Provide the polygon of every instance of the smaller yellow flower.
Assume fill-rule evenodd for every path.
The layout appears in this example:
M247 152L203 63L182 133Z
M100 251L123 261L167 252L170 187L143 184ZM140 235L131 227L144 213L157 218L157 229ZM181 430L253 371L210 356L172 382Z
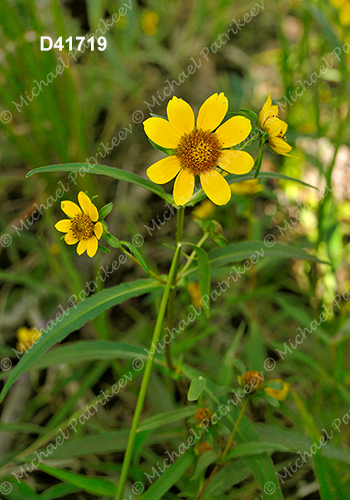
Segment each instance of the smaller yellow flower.
M40 333L36 328L29 329L25 327L20 327L17 331L17 337L18 341L16 347L17 351L23 353L27 351L38 339L41 335L41 331Z
M283 384L283 389L280 390L267 387L264 388L265 393L270 396L279 401L281 401L285 400L289 391L289 385L288 383L284 383L281 379L273 379L275 380L270 380L270 382L279 382Z
M231 184L231 190L234 194L241 195L246 195L255 194L263 190L264 189L264 185L260 184L258 180L259 179L250 179L252 180L241 181L243 182L235 183Z
M142 30L148 35L151 36L155 35L157 31L157 25L159 21L159 16L156 12L152 11L145 11L142 16L141 23Z
M208 408L205 407L201 407L197 409L194 415L194 417L198 424L202 424L201 423L203 420L211 418L212 414Z
M78 195L78 200L81 207L70 201L61 201L61 209L71 219L65 219L60 221L55 224L55 228L60 232L67 233L64 239L68 245L72 245L78 243L77 248L77 252L80 256L86 250L89 257L93 257L96 253L98 248L98 240L102 237L103 229L101 222L98 222L99 216L98 211L96 207L82 190Z
M247 392L248 393L255 392L259 390L262 386L263 384L263 378L262 374L257 371L251 370L244 373L240 376L238 376L238 379L241 385L245 387L248 387Z
M339 21L341 26L346 27L350 26L350 1L348 0L331 0L331 3L335 8L339 10Z
M214 213L216 206L215 204L210 201L210 200L207 199L203 201L203 202L196 206L192 213L194 215L201 218L207 218Z
M259 114L259 127L268 133L268 138L267 143L276 153L288 156L292 156L288 154L292 148L286 141L285 135L288 127L288 124L278 118L278 105L272 105L271 96L270 94Z

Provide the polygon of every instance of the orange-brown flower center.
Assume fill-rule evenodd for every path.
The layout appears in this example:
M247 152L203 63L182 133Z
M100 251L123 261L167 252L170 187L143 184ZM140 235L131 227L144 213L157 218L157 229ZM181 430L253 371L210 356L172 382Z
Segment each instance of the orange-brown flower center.
M71 221L71 230L75 238L79 240L88 240L93 236L93 232L94 224L87 215L83 214L75 216Z
M180 142L176 150L176 155L179 159L183 168L187 168L194 174L200 174L216 167L221 154L222 145L220 143L215 133L212 133L195 128L191 133L185 134L181 137Z

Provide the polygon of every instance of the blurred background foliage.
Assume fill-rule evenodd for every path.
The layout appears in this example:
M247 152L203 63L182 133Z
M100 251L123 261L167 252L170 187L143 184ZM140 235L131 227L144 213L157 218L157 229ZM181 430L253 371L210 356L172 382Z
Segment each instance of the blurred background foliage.
M151 234L147 229L166 209L162 201L139 187L88 174L75 185L65 173L24 177L31 168L58 163L85 162L100 155L98 162L146 175L144 170L163 155L150 147L138 117L148 117L150 112L165 116L167 80L179 82L181 72L187 73L192 58L201 66L171 93L186 99L196 110L211 93L223 91L230 101L230 113L244 107L258 112L270 93L289 126L287 136L295 157L282 157L266 151L261 171L275 171L298 178L319 188L325 195L296 183L269 180L256 186L235 184L230 205L216 208L208 203L200 207L202 215L219 221L229 242L261 240L270 233L279 241L302 247L330 265L298 260L262 259L213 304L210 322L202 315L175 339L172 352L221 387L234 387L242 364L248 369L263 371L266 357L278 362L271 376L289 382L300 399L289 397L277 410L262 404L250 407L249 415L266 440L267 429L281 445L287 442L287 430L292 427L297 444L288 451L272 453L278 471L295 460L295 454L308 435L312 440L315 428L331 430L333 421L348 412L350 397L349 356L349 302L341 296L349 290L350 201L349 178L349 101L350 33L341 3L318 0L213 1L1 0L0 9L0 169L1 239L0 354L15 361L16 333L21 326L42 328L57 312L58 303L65 309L72 294L78 294L97 272L118 257L118 253L98 254L93 261L63 244L52 225L61 218L60 199L75 200L79 190L89 190L99 208L112 200L115 208L107 220L111 231L122 239L141 233L146 240L142 250L150 263L162 273L169 267L175 222L173 218ZM131 369L131 360L67 362L63 359L44 370L31 372L20 379L2 406L0 429L0 463L3 467L41 436L45 436ZM148 347L158 295L145 298L133 299L109 311L68 337L67 341L101 339ZM113 479L120 470L124 443L118 434L113 445L98 453L90 441L83 441L77 453L72 446L46 463L89 476L104 475ZM80 429L71 440L122 432L130 426L140 381L140 374ZM13 491L5 498L96 498L93 494L37 470L20 484L13 481ZM40 52L40 35L68 38L98 32L123 6L126 11L104 34L108 45L104 52L88 50L72 59L67 50ZM184 428L179 421L173 427L156 429L150 443L139 442L139 455L129 475L137 480L182 439ZM144 417L181 408L180 396L161 368L152 377ZM281 486L285 499L321 499L317 478L325 464L309 462ZM326 469L347 492L350 485L349 428L344 424L328 446L336 447ZM203 498L254 499L259 495L255 481L248 475L210 493ZM333 313L283 360L276 352L319 317L326 306ZM211 49L221 36L258 3L264 7L226 43ZM106 283L106 287L141 277L143 273L129 262L117 269ZM178 294L177 321L184 318L195 295L185 285ZM194 498L185 475L163 498ZM33 97L35 81L46 81L50 73L56 74L59 60L68 67ZM185 227L186 240L200 239L201 230L190 216ZM105 147L124 130L125 138L102 159ZM229 267L213 270L213 286L227 277ZM60 181L70 190L52 203ZM207 241L205 248L215 248L215 242ZM39 218L37 208L45 205Z

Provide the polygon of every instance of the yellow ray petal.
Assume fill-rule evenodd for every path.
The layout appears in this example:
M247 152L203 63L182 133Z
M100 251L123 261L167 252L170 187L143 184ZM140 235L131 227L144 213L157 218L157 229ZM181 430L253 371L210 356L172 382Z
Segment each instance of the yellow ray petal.
M224 118L227 112L228 108L228 100L223 92L219 94L215 93L205 101L199 110L198 114L197 123L197 128L201 129L206 130L212 131L218 127Z
M79 206L73 202L69 201L62 201L61 204L61 208L64 213L68 216L72 218L77 215L83 214Z
M101 222L97 222L94 226L94 232L98 240L99 239L100 239L102 235L103 231L103 227Z
M287 156L292 156L287 154L293 148L286 141L280 138L276 137L275 137L271 139L269 137L268 143L270 146L276 153L281 154Z
M228 183L224 178L219 172L215 170L210 171L200 175L200 179L202 187L204 191L210 200L217 205L224 205L228 203L231 198L231 190Z
M99 217L99 214L96 206L91 202L89 209L89 218L90 218L92 222L94 222L98 221Z
M182 169L177 177L175 181L174 186L173 194L175 203L179 206L181 205L185 205L193 195L194 187L194 174L190 170L186 169Z
M339 15L339 20L340 24L344 27L348 27L350 24L350 6L348 3L341 8Z
M165 148L176 148L180 141L180 134L174 130L168 121L162 118L153 117L144 121L143 123L146 135L154 142L158 145Z
M159 184L163 184L168 182L174 178L177 175L181 168L180 160L175 156L170 156L160 160L147 169L147 174L151 181Z
M72 245L78 242L79 240L73 236L72 232L70 230L66 235L64 239L64 240L68 245Z
M77 246L77 253L80 255L85 252L86 248L87 248L88 240L80 240Z
M242 142L249 134L252 128L250 120L242 116L236 116L231 118L218 128L215 133L223 148L228 148L236 145Z
M89 215L89 209L92 202L91 201L89 197L82 191L80 191L78 195L78 200L84 214Z
M175 131L181 136L186 133L190 133L194 129L195 123L195 119L193 111L190 105L185 101L174 96L169 102L167 106L167 114L170 124Z
M242 151L234 150L228 150L226 151L222 151L218 164L221 168L230 173L241 175L250 172L254 165L254 160L251 155L246 152Z
M262 127L265 120L266 120L267 114L269 111L271 107L272 103L271 98L271 93L265 102L259 114L259 125Z
M71 224L71 220L69 219L65 219L57 222L54 227L59 231L65 233L66 233L70 230Z
M96 253L98 248L98 241L96 237L94 236L93 236L88 240L87 241L87 253L89 257L93 257Z

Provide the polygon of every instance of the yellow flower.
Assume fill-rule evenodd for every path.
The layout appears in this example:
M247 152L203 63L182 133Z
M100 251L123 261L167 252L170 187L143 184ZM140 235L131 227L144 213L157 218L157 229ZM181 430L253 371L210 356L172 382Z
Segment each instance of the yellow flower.
M157 162L147 169L147 174L152 181L158 184L167 183L176 177L173 194L176 205L185 205L190 199L194 191L195 181L195 176L199 175L202 187L209 199L217 205L226 205L231 197L231 190L223 175L215 168L219 167L226 172L237 174L246 174L254 167L254 160L247 152L228 149L242 142L249 134L251 130L251 122L243 116L234 116L219 126L228 111L228 101L224 94L215 94L207 99L200 108L196 123L193 111L189 104L181 99L174 97L170 100L167 106L167 112L168 120L158 117L149 118L144 123L145 132L149 139L161 147L174 150L174 154Z
M146 11L142 14L141 25L142 29L147 35L151 36L155 35L155 34L157 30L157 25L159 21L159 16L156 12L152 11Z
M77 252L80 256L86 250L89 257L93 257L96 253L98 248L98 239L102 237L103 228L101 222L97 222L99 217L98 211L96 207L85 193L81 191L78 195L78 200L81 207L70 201L61 201L61 209L70 219L61 220L55 224L55 228L60 232L67 233L64 239L68 245L72 245L78 242Z
M350 26L350 1L348 0L331 0L331 4L337 9L340 11L339 14L339 20L340 24L344 27L346 27Z
M231 184L231 190L234 194L241 195L246 195L258 193L264 189L264 185L259 184L259 183L258 179L250 179L252 180L241 181L243 182L235 183Z
M273 379L275 380L270 380L270 382L279 382L283 384L283 389L280 390L271 388L269 387L265 387L264 390L267 395L271 396L276 399L276 400L281 401L285 400L289 391L289 385L288 383L284 383L281 379Z
M203 202L196 206L192 213L194 215L201 218L207 218L211 215L212 215L215 210L215 205L209 200L207 199L203 201Z
M269 136L267 142L270 147L277 153L287 156L292 156L288 154L292 148L286 141L285 135L288 127L288 124L278 118L278 105L272 105L271 96L270 94L259 114L259 125Z
M18 341L16 347L17 351L21 352L22 353L26 352L37 340L41 335L41 331L40 333L36 328L29 329L25 327L20 327L17 331L17 337Z

